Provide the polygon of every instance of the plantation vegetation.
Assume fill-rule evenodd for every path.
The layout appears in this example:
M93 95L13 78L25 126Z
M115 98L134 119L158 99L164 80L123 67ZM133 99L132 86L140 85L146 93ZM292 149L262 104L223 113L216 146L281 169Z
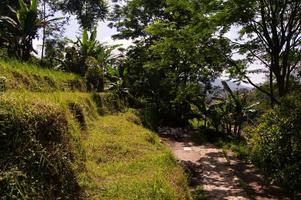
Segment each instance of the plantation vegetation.
M300 199L301 193L301 0L116 0L112 1L98 0L1 0L0 5L0 200L17 199L80 199L129 200L140 199L165 200L206 199L206 195L212 199L227 198L206 186L206 166L226 168L231 161L215 162L210 159L225 160L230 151L240 163L247 163L260 172L267 185L279 188L288 199ZM115 31L112 39L126 41L131 45L115 45L99 42L98 25L101 20ZM79 26L77 35L64 35L71 17ZM226 175L219 171L207 175L213 185L217 186ZM251 186L239 180L239 188L246 193ZM234 181L225 181L226 192L231 190ZM41 44L39 50L33 47L38 40ZM216 150L215 154L208 156L208 149ZM198 160L191 155L197 151ZM205 156L209 159L208 163L201 159ZM234 170L232 179L239 173ZM238 198L238 194L231 194L233 198ZM179 158L180 151L183 155L184 159Z

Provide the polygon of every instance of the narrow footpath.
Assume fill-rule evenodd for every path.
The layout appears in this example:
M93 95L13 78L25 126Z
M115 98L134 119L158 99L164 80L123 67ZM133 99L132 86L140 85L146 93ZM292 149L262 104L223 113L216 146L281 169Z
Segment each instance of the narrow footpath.
M244 200L248 199L255 200L284 200L288 199L281 192L280 188L273 185L267 184L265 179L257 169L255 166L245 163L236 158L233 153L228 153L227 155L220 149L211 144L195 145L189 140L189 138L178 140L167 138L162 138L162 142L166 144L172 151L180 162L184 165L188 166L188 168L194 168L189 171L193 171L191 179L191 190L195 189L198 185L202 185L207 199L210 200Z

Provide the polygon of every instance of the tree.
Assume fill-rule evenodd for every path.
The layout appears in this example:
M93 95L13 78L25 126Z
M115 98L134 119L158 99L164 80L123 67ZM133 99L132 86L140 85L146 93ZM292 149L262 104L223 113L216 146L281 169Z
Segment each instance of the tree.
M108 12L107 2L104 0L54 0L50 0L50 5L56 9L61 11L64 13L68 13L76 16L79 22L83 29L86 29L91 31L95 25L97 25L98 20L103 20L105 19Z
M130 90L135 96L146 98L158 117L166 124L171 125L186 125L192 114L191 103L200 96L204 95L203 91L206 86L210 85L210 81L220 74L227 65L223 62L223 58L209 47L210 45L220 47L225 53L228 47L227 40L220 38L213 38L212 35L216 30L215 26L210 26L202 11L202 7L196 2L186 0L176 1L172 0L151 2L147 1L139 1L131 1L123 7L117 6L115 27L121 32L115 37L136 39L135 46L130 48L127 55L128 58L126 63L127 73L127 83Z
M60 69L68 72L72 72L80 75L86 78L88 85L89 89L94 90L100 92L104 90L104 75L109 65L111 65L114 59L114 56L112 56L112 51L120 45L109 46L99 43L96 38L97 34L97 29L96 26L90 34L88 30L84 30L81 38L77 38L77 41L71 41L71 40L49 43L50 49L45 52L48 53L52 56L52 60L56 60L60 63L54 69ZM65 53L65 54L56 53L55 50L51 49L51 48L60 49L61 52L63 48Z
M50 38L45 41L45 53L43 62L43 66L45 66L49 68L53 68L59 65L60 64L59 61L64 59L64 54L65 52L63 51L68 42L68 40L66 39L62 39Z
M234 44L241 54L247 56L244 61L247 65L240 65L236 65L233 75L242 80L246 80L266 94L270 96L272 105L274 102L278 102L277 97L284 97L290 92L290 78L296 74L296 69L300 68L301 54L301 22L300 18L301 8L301 1L295 0L254 0L250 1L230 0L220 4L224 6L214 18L219 22L221 26L229 27L229 24L237 25L240 30L240 37ZM262 65L267 71L270 78L270 90L266 91L254 84L248 77L247 70L247 66L256 61L260 61ZM274 80L278 95L274 94Z
M110 19L112 22L109 26L117 28L118 32L114 37L120 39L132 39L136 43L128 48L126 54L126 59L123 64L125 73L124 78L124 83L125 87L129 88L129 92L133 96L135 100L141 100L142 103L134 101L133 103L141 106L142 105L148 107L146 110L150 110L158 116L158 109L157 105L159 104L158 100L159 98L157 90L159 87L159 83L158 79L161 74L153 70L148 70L143 66L154 57L148 50L151 45L154 38L148 33L144 31L147 26L164 15L165 0L156 0L152 1L144 0L125 1L121 0L115 4L113 13L111 14ZM146 98L150 101L145 101Z
M113 11L109 19L113 22L109 26L117 28L118 33L113 37L120 39L136 39L142 37L145 39L150 36L144 30L146 27L157 19L164 17L165 13L164 11L165 5L165 0L151 0L153 1L145 0L134 0L130 1L126 0L116 0L117 3L114 6L114 13Z
M258 103L255 103L251 105L248 105L247 100L247 95L245 94L241 94L237 91L236 95L229 86L226 81L222 81L223 86L225 91L229 94L229 97L225 100L227 108L227 114L225 115L231 115L228 117L231 119L227 120L231 127L231 123L235 124L234 125L233 130L233 133L237 135L239 137L241 137L241 132L243 123L249 120L249 115L254 112L254 107L258 105ZM230 127L230 132L232 131Z
M41 64L45 65L44 61L46 44L48 44L48 51L50 47L50 46L55 40L60 42L60 38L62 38L65 24L69 21L69 17L60 17L55 19L57 20L50 20L55 16L56 10L50 5L51 1L49 0L42 0L42 2L40 14L40 18L44 21L48 21L50 22L46 24L48 25L42 27L42 43L41 60ZM47 41L50 40L52 41Z
M79 74L82 76L86 75L85 74L87 69L86 62L89 57L97 58L97 56L101 53L101 49L100 45L96 39L97 34L97 30L95 27L94 30L90 33L90 37L88 30L84 30L81 38L77 38L77 41L73 41L69 40L61 44L64 46L64 50L66 53L63 59L57 58L57 59L61 63L55 68Z
M36 52L33 48L32 44L32 40L37 37L39 29L47 27L56 21L61 18L49 18L41 20L38 16L38 0L26 1L27 3L23 0L19 0L19 5L17 10L13 9L12 7L8 6L10 13L7 13L7 16L0 16L0 25L1 29L0 34L0 46L6 48L10 57L14 57L18 59L22 59L24 61L29 61L31 52Z
M7 48L9 55L26 61L30 59L30 53L34 50L32 46L32 40L36 37L38 29L46 23L38 19L38 0L32 0L28 6L23 0L19 0L19 9L15 11L12 7L10 12L14 13L14 17L6 16L0 16L0 23L2 28L0 32L0 36L1 46Z

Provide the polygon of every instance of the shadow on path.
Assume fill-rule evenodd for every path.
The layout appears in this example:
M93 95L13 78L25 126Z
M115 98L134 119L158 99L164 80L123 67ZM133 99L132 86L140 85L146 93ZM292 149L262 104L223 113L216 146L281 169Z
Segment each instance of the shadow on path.
M227 160L228 160L231 167L235 172L236 176L241 180L241 182L244 186L244 188L251 198L252 199L260 200L281 199L285 200L286 199L291 199L287 197L286 196L281 189L281 188L273 184L270 184L270 180L266 177L263 174L260 170L253 165L245 162L238 159L233 152L228 152L227 155Z
M199 184L202 186L206 195L206 199L219 200L243 200L247 199L256 200L268 200L287 199L279 187L266 183L266 179L258 169L254 166L240 161L233 153L229 153L226 157L223 151L212 144L194 145L189 138L182 139L168 138L162 138L163 143L170 147L173 152L182 165L189 177L191 189L193 192Z

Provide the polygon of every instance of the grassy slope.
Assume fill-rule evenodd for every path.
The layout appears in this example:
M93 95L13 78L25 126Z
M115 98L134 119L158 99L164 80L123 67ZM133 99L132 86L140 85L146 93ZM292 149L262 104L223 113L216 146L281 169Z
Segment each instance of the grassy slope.
M37 92L56 91L86 91L86 86L83 80L78 76L74 74L60 72L58 71L53 71L46 69L41 69L35 66L28 64L21 63L17 61L6 61L0 60L0 76L6 78L6 88L8 89L19 90L23 89Z
M159 141L157 136L153 133L136 124L139 121L133 113L126 113L113 116L106 116L101 118L92 129L84 142L84 146L87 151L87 159L86 163L87 169L87 176L93 181L88 181L84 184L89 195L89 199L118 199L122 200L147 199L165 200L172 199L185 199L187 194L186 187L186 181L182 171L177 165L176 161L172 155ZM100 188L102 192L98 192Z
M34 87L30 83L24 87L19 88L12 85L7 86L8 90L0 96L0 107L9 112L8 106L14 107L15 112L9 113L14 120L20 116L24 118L32 116L33 120L32 124L37 124L45 117L46 121L53 121L48 115L49 110L62 113L67 122L68 129L62 129L68 140L60 140L68 155L72 154L66 163L71 163L70 171L75 175L77 184L82 188L77 196L87 199L118 199L122 200L131 199L187 199L187 188L185 175L171 154L159 141L158 137L153 133L140 125L140 120L130 111L118 114L101 116L97 113L105 111L117 111L116 104L110 105L112 98L105 98L109 95L102 94L98 99L92 94L80 92L67 92L59 91L59 86L53 90L46 84L47 92L35 92L27 91ZM28 73L33 77L37 74L42 77L51 77L56 85L61 85L67 80L73 80L79 78L71 74L67 74L34 68L27 69L24 64L0 62L0 69L5 71L4 75L8 78L7 83L19 81L9 76L16 69L21 74ZM29 166L22 168L18 162L9 161L13 164L5 165L0 174L0 186L5 185L3 177L12 170L12 166L16 167L25 174L30 175ZM45 199L45 188L36 191L36 196L26 196L27 188L21 187L14 191L17 196L24 190L22 196L26 198ZM49 155L53 155L53 147L49 148L50 144L40 141L45 150ZM70 105L77 105L83 118L79 118ZM40 134L39 124L36 128L31 130L33 137ZM45 177L42 166L37 167L41 171L37 177ZM76 196L62 196L66 199L74 199ZM6 159L0 157L0 167L4 166L2 162ZM71 191L78 193L79 189L70 188ZM10 65L20 66L16 68L10 69ZM44 133L47 128L42 124L42 128ZM15 131L8 132L14 137ZM26 144L17 148L27 148ZM20 134L24 134L27 130L23 130ZM40 109L41 104L46 109ZM63 167L60 173L65 173ZM14 180L20 180L13 175ZM70 180L66 179L67 186ZM23 184L32 184L30 181ZM25 162L25 166L31 164ZM53 186L58 187L62 183ZM11 124L12 120L6 123ZM33 112L29 110L39 110Z

